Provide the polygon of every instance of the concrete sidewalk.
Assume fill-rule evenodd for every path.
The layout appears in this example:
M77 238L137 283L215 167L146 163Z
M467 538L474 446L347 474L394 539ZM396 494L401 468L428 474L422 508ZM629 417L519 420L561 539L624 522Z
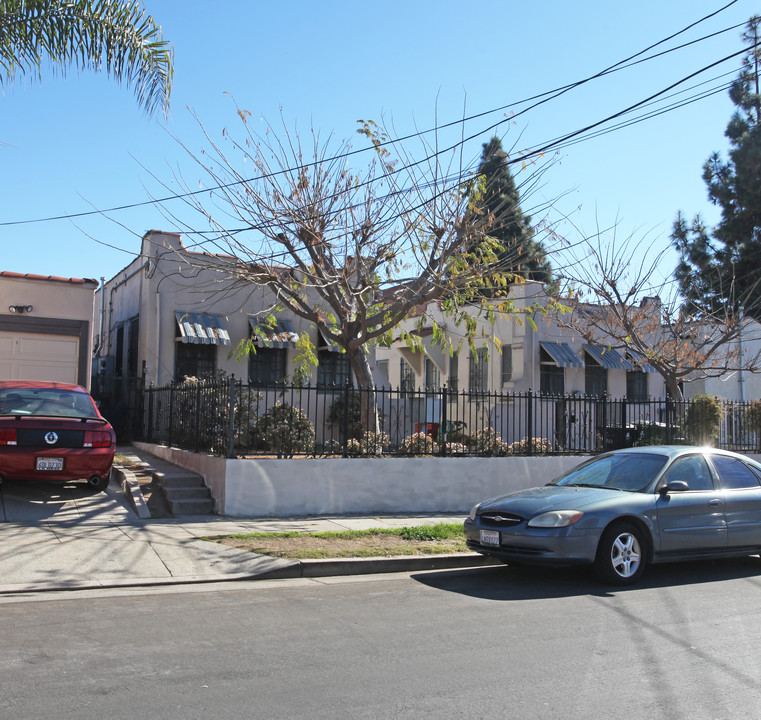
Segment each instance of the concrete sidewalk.
M205 537L252 532L305 532L397 527L442 522L462 522L463 515L402 515L371 517L321 517L286 519L239 519L211 515L164 519L151 519L133 474L117 471L113 476L126 479L122 486L113 478L107 493L92 493L86 487L5 483L0 489L0 594L55 590L189 583L265 578L301 577L407 571L493 564L490 560L475 554L444 556L296 561L273 558L199 539ZM129 448L119 448L120 454L166 473L173 471L161 460Z
M462 520L461 516L334 517L328 518L236 520L210 517L175 520L141 520L137 518L102 521L96 519L48 521L36 524L0 523L0 594L53 590L212 582L234 580L394 572L480 565L489 561L476 555L296 561L273 558L199 539L203 537L259 531L318 531L394 527Z

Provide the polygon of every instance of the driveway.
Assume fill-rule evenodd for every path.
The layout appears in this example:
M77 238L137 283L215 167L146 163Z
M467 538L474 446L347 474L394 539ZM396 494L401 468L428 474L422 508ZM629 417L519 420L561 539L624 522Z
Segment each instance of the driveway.
M96 492L88 488L84 482L64 484L5 480L0 487L0 522L17 523L38 523L52 520L59 521L80 521L84 520L113 521L122 521L136 518L135 513L128 504L117 483L113 481L106 492Z

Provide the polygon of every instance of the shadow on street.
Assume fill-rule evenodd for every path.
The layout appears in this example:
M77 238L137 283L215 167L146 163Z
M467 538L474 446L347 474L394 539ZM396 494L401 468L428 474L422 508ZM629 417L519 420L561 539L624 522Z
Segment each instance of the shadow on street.
M644 589L692 585L733 579L758 578L761 587L761 559L758 555L748 557L653 565L648 567L642 581L632 587L606 585L596 578L591 568L555 568L507 566L501 565L463 570L453 570L415 574L411 577L420 583L440 590L488 600L513 601L570 597L586 595L605 596Z

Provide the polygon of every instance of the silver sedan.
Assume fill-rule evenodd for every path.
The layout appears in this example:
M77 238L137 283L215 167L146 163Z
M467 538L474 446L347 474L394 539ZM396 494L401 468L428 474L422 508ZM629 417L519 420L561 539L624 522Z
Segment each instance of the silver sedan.
M475 505L463 525L469 548L514 564L554 565L591 564L604 581L625 585L639 580L648 564L702 558L761 554L761 464L744 456L715 449L679 446L634 448L602 454L582 464L544 486L507 494Z

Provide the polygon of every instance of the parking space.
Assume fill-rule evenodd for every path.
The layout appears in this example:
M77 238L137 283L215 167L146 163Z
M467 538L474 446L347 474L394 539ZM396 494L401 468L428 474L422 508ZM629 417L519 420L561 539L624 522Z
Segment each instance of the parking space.
M0 522L15 523L36 523L54 520L58 522L67 521L80 521L116 522L135 519L136 515L129 505L116 482L112 481L106 492L97 492L91 489L83 482L61 484L29 481L5 480L0 487Z

